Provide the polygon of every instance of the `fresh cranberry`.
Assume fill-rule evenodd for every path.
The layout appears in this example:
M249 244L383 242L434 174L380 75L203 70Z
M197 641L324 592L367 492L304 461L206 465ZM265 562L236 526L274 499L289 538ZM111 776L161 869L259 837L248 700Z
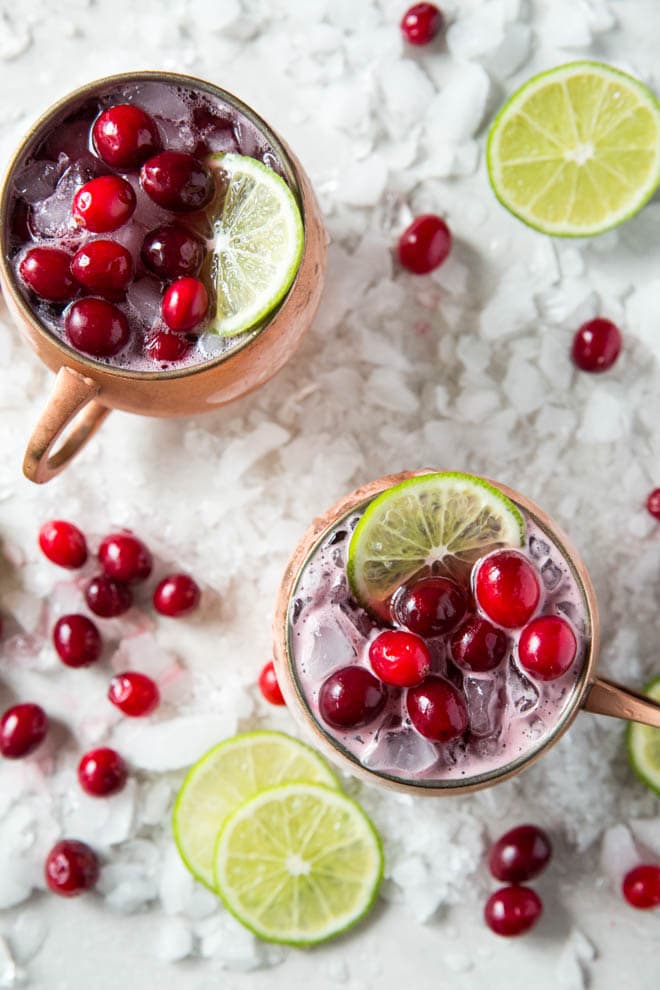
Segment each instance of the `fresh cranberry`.
M537 826L530 824L525 824L514 828L502 835L491 847L488 860L489 868L493 876L498 880L509 883L519 883L527 881L539 875L549 863L552 853L552 845L546 832Z
M71 257L67 252L56 248L44 247L33 247L25 253L19 264L18 271L23 282L41 299L51 302L63 302L71 300L76 295L77 287L70 271Z
M146 235L142 245L141 258L147 268L164 281L184 276L196 276L200 270L204 257L205 250L203 242L183 225L175 223L158 227Z
M655 519L660 520L660 488L655 488L649 495L646 502L646 506L648 511Z
M412 273L419 274L426 274L436 269L445 261L451 250L452 239L450 230L442 218L432 214L425 214L414 219L400 237L398 245L398 254L401 265Z
M406 41L414 45L424 45L430 42L443 27L443 17L441 12L434 4L423 2L412 5L404 15L401 22L401 29Z
M447 742L463 734L468 726L468 715L466 703L463 696L453 684L439 676L430 675L421 684L408 690L406 701L407 710L414 726L421 735L438 742Z
M136 208L136 198L132 186L124 179L113 174L95 178L86 183L77 190L73 198L72 211L75 220L86 229L95 233L110 232L116 230L129 220Z
M111 681L108 693L109 700L126 715L133 717L141 717L151 714L159 704L160 696L156 683L148 676L138 672L129 671L114 676Z
M403 590L396 596L393 605L393 610L396 621L418 635L425 637L443 635L451 632L464 617L467 607L466 598L461 588L453 581L444 577L431 577L421 579Z
M168 363L179 361L188 353L192 345L186 337L180 334L163 331L158 331L145 340L145 352L157 362Z
M618 327L608 319L597 318L583 324L575 334L572 347L572 358L577 367L586 372L602 372L612 368L620 353L622 345L622 336Z
M83 245L75 254L71 264L71 271L77 282L91 292L115 298L126 290L132 279L134 271L132 256L126 247L114 241L100 239Z
M400 630L386 630L379 634L369 647L369 660L373 671L385 683L399 687L411 687L420 683L430 671L431 663L431 654L429 648L423 639L415 634Z
M190 613L197 608L200 598L200 589L194 580L186 574L180 573L166 576L157 586L153 595L153 603L155 608L160 614L171 617L176 617Z
M121 104L110 108L101 113L93 125L92 135L95 149L106 164L119 169L139 166L160 148L160 137L154 120L141 108L131 104Z
M513 885L496 890L487 900L484 911L485 921L494 933L504 936L516 936L524 933L532 928L538 920L543 910L542 901L536 892L530 888L523 886Z
M450 642L451 656L462 669L478 672L485 672L495 669L507 654L510 648L510 640L506 633L478 615L469 617L453 634Z
M178 279L168 286L163 296L161 310L163 320L172 331L179 332L186 332L192 330L200 324L205 317L208 310L208 294L203 282L198 279L190 277L184 277Z
M106 300L94 297L87 297L70 304L65 314L64 324L68 339L77 350L98 357L108 357L117 354L126 344L129 338L129 329L126 317L116 306Z
M63 520L52 520L42 526L39 533L39 545L43 553L51 562L68 569L77 569L83 566L87 559L87 547L84 535L74 524Z
M102 640L97 627L89 618L81 614L71 614L61 617L57 622L53 631L53 643L60 658L65 665L72 667L80 667L89 665L97 661L101 654L102 648Z
M647 909L654 908L660 905L660 866L653 864L640 864L631 870L625 875L622 885L623 896L630 905L638 909Z
M499 625L508 628L518 628L524 626L530 619L538 607L541 595L540 583L536 571L531 563L521 554L512 550L500 550L490 555L477 565L475 592L478 604L490 619Z
M535 619L526 626L521 633L518 648L520 665L529 673L540 680L549 681L562 676L571 666L577 654L577 639L569 623L561 617L545 615Z
M119 792L125 785L127 778L127 770L123 759L114 749L102 747L90 751L81 758L78 767L78 780L84 791L93 796L107 796Z
M90 610L100 617L109 618L118 616L126 612L132 606L132 594L129 588L101 573L90 580L85 589L85 599Z
M48 721L45 713L40 706L30 703L22 703L14 706L5 711L0 720L0 751L5 757L14 759L24 757L36 750L45 738L48 728Z
M273 661L269 661L264 666L260 674L258 682L260 690L266 701L273 705L283 706L285 701L278 683Z
M98 552L99 560L104 571L107 576L119 582L128 583L138 583L143 581L151 575L152 565L152 556L145 544L129 532L120 532L105 537L101 543Z
M356 728L372 722L383 710L387 697L386 690L381 682L363 667L355 665L342 668L329 675L323 683L319 693L319 709L321 716L326 723L338 729Z
M47 885L52 892L65 897L73 897L93 888L98 880L100 870L97 856L87 844L76 840L61 840L50 850L45 865L45 877Z
M140 180L143 188L149 197L161 207L176 212L187 212L199 210L208 204L214 192L214 184L213 177L209 169L191 155L173 151L164 151L147 160L142 167Z

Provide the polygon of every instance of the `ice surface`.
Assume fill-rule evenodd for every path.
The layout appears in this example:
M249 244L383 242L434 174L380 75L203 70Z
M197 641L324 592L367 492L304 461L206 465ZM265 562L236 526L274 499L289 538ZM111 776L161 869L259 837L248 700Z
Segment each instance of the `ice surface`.
M161 308L161 292L160 283L155 279L146 276L131 283L126 293L126 302L133 320L139 324L150 328L160 320Z
M182 715L159 721L152 719L141 721L122 721L115 727L113 734L114 745L122 752L130 752L132 764L141 769L153 771L162 771L178 769L188 766L201 757L210 747L236 730L236 718L233 712L223 712L216 714Z
M356 652L351 639L345 630L341 628L338 623L331 620L316 628L304 658L304 668L310 677L317 679L325 678L332 670L350 663L356 658Z
M562 579L563 575L563 570L550 559L548 559L541 568L541 575L544 586L548 591L553 591L558 587Z
M438 758L438 750L433 744L411 728L404 728L394 731L387 731L379 734L373 744L366 752L363 759L364 764L372 770L392 771L411 776L422 773L436 763Z
M36 233L46 237L62 236L68 231L73 231L76 227L71 211L72 202L76 190L89 179L89 175L83 172L79 166L73 165L65 170L58 182L53 194L32 207L31 216L31 226Z
M575 602L569 601L561 601L556 604L557 611L568 619L575 627L578 631L582 631L583 624L583 615L580 609Z
M31 204L51 196L55 190L59 173L57 165L53 162L46 160L40 160L32 162L21 171L15 183L15 187L25 200Z

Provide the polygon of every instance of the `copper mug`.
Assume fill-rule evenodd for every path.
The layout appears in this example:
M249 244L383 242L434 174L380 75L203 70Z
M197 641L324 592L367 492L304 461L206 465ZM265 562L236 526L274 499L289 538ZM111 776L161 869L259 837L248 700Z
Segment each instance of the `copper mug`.
M183 416L210 411L241 397L264 384L290 359L312 322L319 305L325 272L326 237L320 210L309 179L298 160L264 120L233 95L204 80L171 72L148 71L115 75L86 84L48 109L27 134L12 158L0 193L0 215L4 218L0 235L0 284L9 309L18 326L41 360L57 375L53 391L27 445L23 466L24 474L35 483L47 482L61 471L90 438L113 408L154 417ZM175 370L149 372L128 370L103 364L72 349L42 325L20 291L12 265L8 261L8 212L14 176L19 165L49 132L55 122L87 98L111 86L151 80L183 85L211 94L247 116L266 137L282 162L288 182L300 204L305 234L304 251L294 283L285 298L261 332L227 354L203 363Z
M274 661L278 681L290 712L316 747L338 766L361 779L396 791L418 795L464 794L487 787L513 776L534 762L565 733L581 710L627 719L660 728L660 704L628 688L597 676L596 669L599 647L599 618L595 593L586 568L567 538L554 521L529 499L504 485L494 482L497 488L517 503L550 537L570 565L586 604L589 645L583 668L574 688L571 700L565 707L556 725L537 746L503 767L471 778L464 783L457 779L438 781L419 779L403 779L366 768L320 725L307 703L296 674L289 636L289 608L305 565L320 544L337 523L368 503L383 491L409 478L429 473L425 470L385 476L354 490L313 521L295 549L285 571L278 594L274 622Z

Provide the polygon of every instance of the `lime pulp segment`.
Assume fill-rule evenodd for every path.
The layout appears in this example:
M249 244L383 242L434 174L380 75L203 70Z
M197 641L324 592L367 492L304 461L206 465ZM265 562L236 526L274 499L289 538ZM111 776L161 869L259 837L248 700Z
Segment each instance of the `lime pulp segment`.
M633 770L645 785L660 796L660 729L638 723L632 722L629 726L627 732L627 744L629 760ZM660 703L660 677L655 679L645 687L644 694L648 695L651 699Z

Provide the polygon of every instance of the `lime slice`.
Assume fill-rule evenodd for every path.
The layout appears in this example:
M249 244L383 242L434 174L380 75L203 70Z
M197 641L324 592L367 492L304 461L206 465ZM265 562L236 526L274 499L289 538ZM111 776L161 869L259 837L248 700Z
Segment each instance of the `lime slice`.
M660 106L653 93L636 79L605 64L585 61L565 64L533 77L510 98L493 122L488 139L487 160L490 182L500 202L523 222L545 233L562 236L589 236L610 229L635 214L653 194L660 180Z
M250 799L228 819L219 837L215 853L216 887L225 905L247 927L264 940L307 946L332 938L354 926L373 906L383 874L383 856L381 842L370 820L356 803L338 791L316 784L297 783L268 789Z
M632 768L644 784L660 796L660 729L638 723L631 722L627 731L627 745L629 760ZM644 689L644 693L656 702L660 702L660 676L648 684Z
M255 731L234 736L213 748L190 769L180 789L173 812L174 837L183 861L196 878L213 890L213 856L217 837L227 816L254 794L266 787L300 780L325 784L331 788L339 786L336 778L323 760L310 748L293 738L275 731Z
M500 546L522 546L525 536L525 524L521 513L514 503L492 485L480 478L465 474L448 472L417 476L385 491L368 505L351 538L347 569L350 586L357 600L376 615L385 614L390 597L402 585L418 574L443 572L461 578L475 560L490 550Z

